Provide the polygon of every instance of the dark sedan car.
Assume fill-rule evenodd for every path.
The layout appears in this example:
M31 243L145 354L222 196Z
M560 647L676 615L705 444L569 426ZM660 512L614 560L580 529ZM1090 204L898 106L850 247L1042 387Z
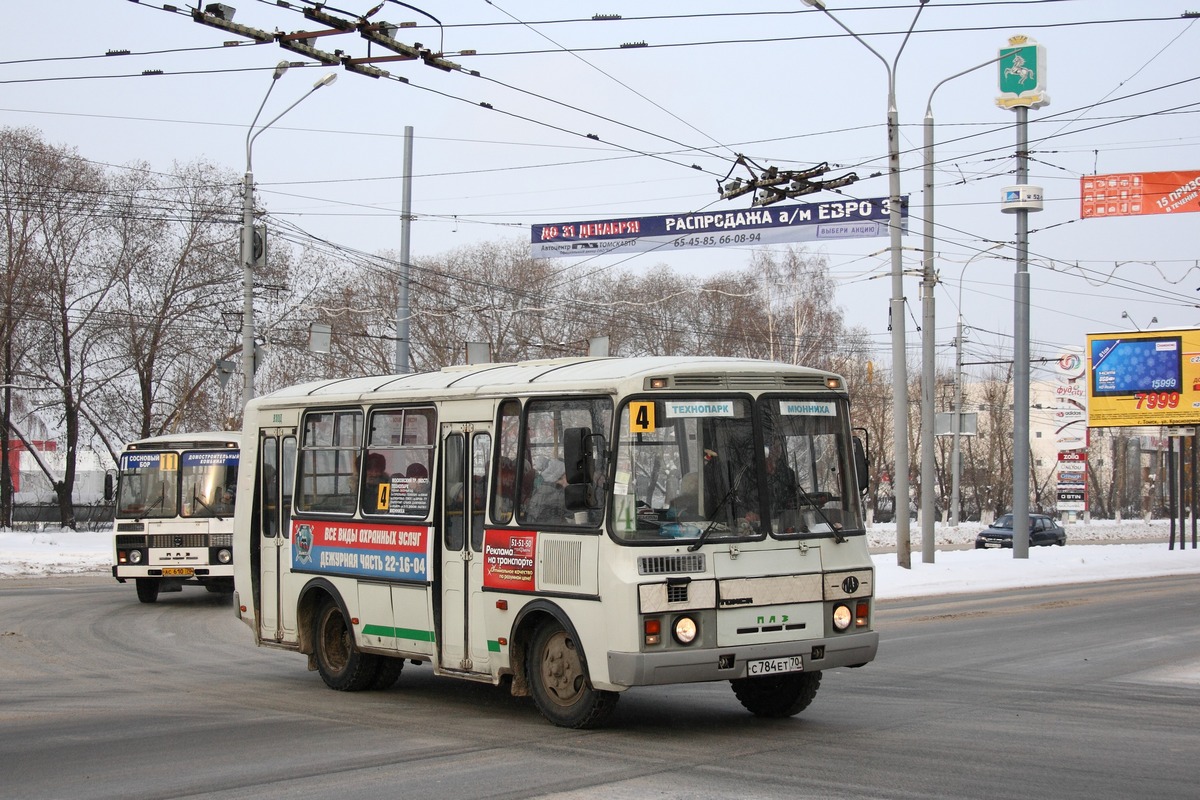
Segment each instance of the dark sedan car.
M1048 516L1031 514L1029 525L1029 545L1035 546L1066 545L1066 532L1055 520ZM1006 514L999 518L987 528L977 534L975 545L976 549L991 548L1013 548L1013 527L1014 519L1012 514Z

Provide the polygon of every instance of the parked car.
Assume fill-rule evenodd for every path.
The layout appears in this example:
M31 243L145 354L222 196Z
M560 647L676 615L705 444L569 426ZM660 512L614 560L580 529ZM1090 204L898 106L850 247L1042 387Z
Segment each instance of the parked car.
M1066 545L1066 531L1050 516L1030 514L1029 527L1029 545L1035 546ZM987 528L977 534L975 542L976 549L991 548L1013 548L1013 528L1014 518L1012 514L1004 514Z

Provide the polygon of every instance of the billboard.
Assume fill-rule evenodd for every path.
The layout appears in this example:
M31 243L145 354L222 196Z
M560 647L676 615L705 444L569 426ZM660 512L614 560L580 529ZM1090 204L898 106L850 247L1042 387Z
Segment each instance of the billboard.
M531 249L534 258L576 257L613 254L617 255L696 248L707 249L791 242L879 237L888 235L889 203L887 198L845 199L825 202L724 211L688 212L653 216L550 223L531 226ZM907 199L901 198L901 225L907 220Z
M1200 422L1200 329L1104 333L1087 335L1087 358L1088 426L1093 427L1118 427L1176 425L1194 425Z
M1133 216L1200 211L1200 170L1135 173L1123 173L1080 177L1080 218L1114 216Z

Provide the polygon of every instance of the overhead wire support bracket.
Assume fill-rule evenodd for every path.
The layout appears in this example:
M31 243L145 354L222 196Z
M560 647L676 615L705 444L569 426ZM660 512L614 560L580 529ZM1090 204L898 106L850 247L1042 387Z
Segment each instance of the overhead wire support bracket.
M328 52L314 47L308 43L316 37L346 33L340 30L311 31L301 31L288 34L278 34L274 37L282 48L318 61L329 66L336 66L343 64L343 55L341 51Z
M762 168L740 153L726 178L717 182L721 199L732 199L751 192L759 191L752 204L765 206L787 199L793 199L823 190L839 188L858 181L858 176L853 173L823 181L813 179L830 171L828 162L822 162L804 170L781 170L773 166ZM750 173L750 179L735 178L722 186L738 165L745 166ZM760 174L755 176L756 167Z
M225 8L218 4L211 4L204 9L191 9L191 15L193 20L198 23L213 27L251 39L259 43L268 43L275 40L275 35L259 29L234 23L221 13L213 13Z

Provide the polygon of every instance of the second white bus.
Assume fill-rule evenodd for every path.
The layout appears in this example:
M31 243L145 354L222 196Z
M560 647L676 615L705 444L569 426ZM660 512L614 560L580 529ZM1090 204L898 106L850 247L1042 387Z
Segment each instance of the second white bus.
M161 592L180 592L184 584L198 584L215 593L233 593L233 523L240 456L240 432L217 432L164 435L130 442L120 454L115 514L112 576L119 582L134 581L138 599L144 603L155 603Z

